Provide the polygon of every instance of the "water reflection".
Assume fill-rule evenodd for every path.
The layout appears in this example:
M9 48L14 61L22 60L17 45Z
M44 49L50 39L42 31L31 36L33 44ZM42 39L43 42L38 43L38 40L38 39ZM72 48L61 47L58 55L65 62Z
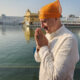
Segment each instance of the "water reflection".
M30 39L30 28L26 25L24 25L23 28L24 33L25 37L25 38L28 42Z
M2 35L5 35L6 29L5 25L0 25L0 28Z
M0 30L2 35L6 35L7 31L8 32L21 31L22 29L22 25L7 25L3 24L5 25L0 25Z
M37 46L35 45L34 36L34 30L29 28L30 27L26 28L28 27L23 28L22 25L15 25L17 26L11 25L0 25L0 33L1 31L0 38L0 66L3 66L0 69L1 80L5 80L6 77L7 80L11 80L11 79L15 80L19 79L20 80L38 80L38 68L35 67L39 65L35 62L33 52L33 47ZM74 32L78 39L79 43L79 49L80 47L80 28L74 27L76 28L70 28L69 26L69 29L73 32ZM79 73L80 71L76 69L76 73L78 74ZM80 64L78 65L79 67L80 70ZM23 68L18 68L18 66L21 67ZM78 78L76 74L76 77L74 78ZM7 65L9 68L6 68ZM4 65L5 67L4 69L3 67ZM11 66L14 68L10 68ZM80 79L75 79L78 80ZM27 39L27 43L26 41ZM15 65L15 69L14 67ZM31 69L30 67L31 65ZM79 71L78 73L77 71ZM28 67L25 67L26 66Z
M24 24L23 27L23 29L26 41L28 41L29 42L31 38L34 38L34 30L32 28L31 30L29 26Z

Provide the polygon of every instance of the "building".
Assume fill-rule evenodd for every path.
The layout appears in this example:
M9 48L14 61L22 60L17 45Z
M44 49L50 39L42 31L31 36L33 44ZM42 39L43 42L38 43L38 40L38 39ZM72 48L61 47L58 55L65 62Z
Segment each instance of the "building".
M68 15L70 16L64 17L61 18L62 24L72 26L80 26L80 17L77 17L73 15Z
M32 12L28 9L26 12L26 13L24 17L24 22L29 25L39 26L40 24L39 18L38 17L38 13L30 13Z
M18 25L22 24L23 20L24 22L24 17L11 16L7 16L3 14L0 16L0 24L13 25Z
M24 22L28 25L30 26L28 27L35 28L40 26L40 22L38 17L38 13L30 13L32 12L28 9L26 12L25 16L24 17ZM66 25L67 26L80 26L80 17L76 17L75 15L70 15L67 17L61 17L61 20L62 24Z

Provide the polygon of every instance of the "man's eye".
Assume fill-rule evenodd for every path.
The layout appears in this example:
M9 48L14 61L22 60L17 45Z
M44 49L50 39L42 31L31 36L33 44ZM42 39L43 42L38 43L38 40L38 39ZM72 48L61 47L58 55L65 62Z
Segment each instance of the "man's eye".
M44 20L39 23L46 23L48 21Z

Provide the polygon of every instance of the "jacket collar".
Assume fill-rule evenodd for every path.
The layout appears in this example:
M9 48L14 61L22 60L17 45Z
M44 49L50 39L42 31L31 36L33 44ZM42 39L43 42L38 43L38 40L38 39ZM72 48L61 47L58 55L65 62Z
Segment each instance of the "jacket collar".
M55 30L57 31L50 34L48 33L46 34L46 38L50 41L51 40L62 32L65 26L63 25L57 30Z

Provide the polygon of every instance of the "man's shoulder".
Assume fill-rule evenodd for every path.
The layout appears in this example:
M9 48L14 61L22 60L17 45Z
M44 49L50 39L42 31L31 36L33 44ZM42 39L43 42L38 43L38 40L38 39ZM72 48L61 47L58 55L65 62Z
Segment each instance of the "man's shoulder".
M64 28L62 32L62 36L65 37L70 37L75 38L75 34L68 29L68 28L64 26Z
M64 41L67 37L67 39L72 38L72 40L76 40L77 42L77 39L74 33L69 30L69 29L64 26L62 31L60 35L60 38L58 39L63 39Z

